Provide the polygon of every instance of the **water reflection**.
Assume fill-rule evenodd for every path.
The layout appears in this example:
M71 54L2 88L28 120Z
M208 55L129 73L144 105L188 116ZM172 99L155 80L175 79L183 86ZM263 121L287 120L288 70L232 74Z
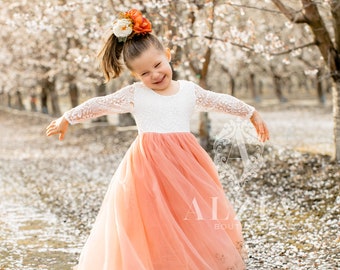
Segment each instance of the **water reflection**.
M46 269L71 269L71 265L75 265L75 259L79 250L79 240L71 229L55 215L48 210L44 211L26 203L25 189L18 187L16 183L0 179L0 195L1 199L0 210L0 269L5 270L23 269L27 270Z

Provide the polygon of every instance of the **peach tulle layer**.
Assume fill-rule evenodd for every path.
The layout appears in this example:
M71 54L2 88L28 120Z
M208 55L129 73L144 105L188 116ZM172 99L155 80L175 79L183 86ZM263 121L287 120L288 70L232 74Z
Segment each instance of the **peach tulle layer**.
M191 133L145 133L139 135L128 150L112 179L93 228L80 256L79 264L75 269L86 270L168 270L244 269L245 267L241 254L242 244L241 226L230 203L226 199L213 162Z

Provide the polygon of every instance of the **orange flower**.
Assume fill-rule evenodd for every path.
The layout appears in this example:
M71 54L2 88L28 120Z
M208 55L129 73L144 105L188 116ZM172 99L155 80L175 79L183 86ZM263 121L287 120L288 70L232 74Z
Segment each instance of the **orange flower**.
M152 26L149 20L144 17L143 16L141 12L135 9L132 9L125 13L125 15L128 17L133 21L133 32L137 34L141 34L151 32L152 30Z

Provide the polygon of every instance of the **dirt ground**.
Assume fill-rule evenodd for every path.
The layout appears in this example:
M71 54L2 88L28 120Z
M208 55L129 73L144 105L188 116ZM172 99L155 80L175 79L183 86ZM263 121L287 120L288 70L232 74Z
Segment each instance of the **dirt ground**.
M135 129L117 128L111 125L90 124L71 126L64 143L44 136L44 129L52 118L38 114L6 110L2 108L0 112L0 128L1 132L0 149L0 269L70 269L74 265L95 218L110 179L128 147L137 134ZM339 269L340 240L339 231L339 194L340 166L326 155L332 152L332 114L329 107L292 106L284 105L279 110L268 107L259 109L271 132L271 141L265 145L263 154L264 164L259 172L241 187L230 183L224 178L220 178L226 189L226 194L233 203L242 223L248 254L247 269ZM212 133L217 134L228 120L217 114L211 114L212 122ZM197 115L192 122L193 132L197 131Z

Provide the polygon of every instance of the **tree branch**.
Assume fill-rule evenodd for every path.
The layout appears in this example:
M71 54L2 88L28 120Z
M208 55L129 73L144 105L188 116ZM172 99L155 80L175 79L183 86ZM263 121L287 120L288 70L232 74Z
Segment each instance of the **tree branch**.
M337 50L339 51L340 47L340 3L337 1L333 1L330 3L331 9L331 13L333 18L333 22L335 41L335 45Z
M294 23L308 23L307 19L301 11L299 12L298 12L291 8L286 6L279 0L272 0L272 1L277 7L286 17L288 20Z
M201 75L203 78L207 78L206 77L208 73L208 68L210 63L211 55L212 50L211 47L208 47L207 49L204 57L205 61L203 64L201 71Z
M299 49L301 49L311 46L316 46L317 44L318 43L314 41L309 43L308 43L300 46L289 49L285 51L279 52L274 52L268 53L273 56L277 56L287 54Z
M305 65L311 68L315 68L315 64L313 64L305 59L301 56L300 56L296 58L305 64Z
M240 4L228 3L227 3L228 5L236 7L251 9L254 9L266 12L274 13L279 14L282 12L280 11L270 9L262 8L261 6L261 8L253 6Z
M114 10L114 4L113 0L108 0L108 3L110 7L110 9Z
M300 46L291 48L287 50L279 52L265 52L265 53L273 56L277 56L281 55L288 54L299 49L302 49L311 46L317 45L317 42L315 41L308 43ZM246 45L237 43L235 42L231 42L221 38L217 38L212 36L203 36L206 39L220 41L226 43L228 43L234 46L250 51L254 52L255 51L254 48ZM196 35L191 35L187 37L179 40L177 41L182 41L194 38L202 37L202 36Z
M189 65L192 70L193 70L196 75L199 74L200 76L200 72L199 68L198 68L194 65L193 61L189 61Z

